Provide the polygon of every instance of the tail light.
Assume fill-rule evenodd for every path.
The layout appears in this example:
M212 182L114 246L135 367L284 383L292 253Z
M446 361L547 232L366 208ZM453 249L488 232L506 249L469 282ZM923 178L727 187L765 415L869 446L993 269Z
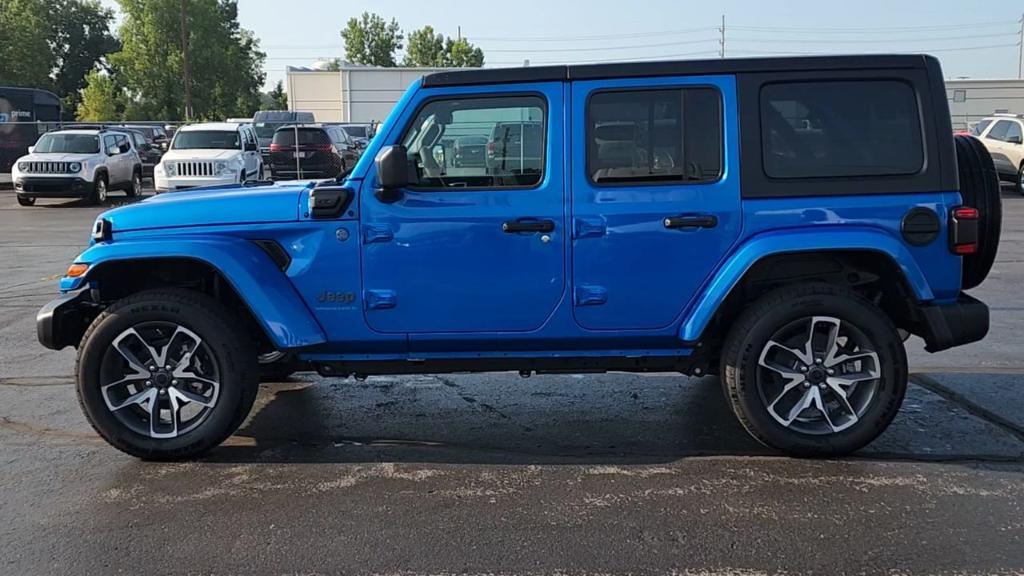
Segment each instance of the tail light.
M319 151L328 152L333 151L333 146L329 143L325 144L318 144L310 146L314 151Z
M950 249L954 254L963 255L975 254L978 249L978 223L981 213L974 207L957 207L952 210L950 216Z
M278 143L271 143L269 148L270 152L280 152L284 151L284 146Z

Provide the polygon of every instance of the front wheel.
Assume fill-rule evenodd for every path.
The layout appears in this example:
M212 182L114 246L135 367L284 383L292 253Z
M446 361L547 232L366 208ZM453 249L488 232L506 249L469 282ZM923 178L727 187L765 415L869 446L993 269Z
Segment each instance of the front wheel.
M106 176L101 173L95 176L91 198L92 203L99 205L105 203L107 199L107 188L108 184Z
M259 375L252 343L220 305L204 294L178 288L144 291L115 303L97 317L84 335L76 366L78 399L87 418L98 433L111 445L138 458L161 460L191 458L210 450L229 436L245 419L255 399Z
M20 206L27 207L33 206L37 200L33 197L30 197L18 195L17 197L17 201Z
M1024 195L1024 162L1022 162L1017 174L1015 185L1015 189L1019 194Z
M721 372L723 385L735 414L750 434L765 445L799 456L832 456L848 454L870 443L888 427L901 405L907 386L907 359L897 329L879 308L853 291L834 286L821 284L781 288L768 294L743 312L732 328L723 347Z

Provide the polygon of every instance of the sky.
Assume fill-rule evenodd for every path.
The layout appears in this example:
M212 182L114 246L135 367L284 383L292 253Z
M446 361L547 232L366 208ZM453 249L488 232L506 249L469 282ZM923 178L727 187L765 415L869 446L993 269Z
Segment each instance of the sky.
M532 65L601 61L718 58L721 22L725 15L725 53L727 57L750 57L789 54L902 52L928 52L940 58L946 77L1005 78L1018 77L1019 36L1024 3L1015 0L987 0L983 3L960 0L863 0L840 2L825 0L730 0L717 2L682 0L597 0L593 1L519 0L507 2L455 0L238 0L241 25L256 34L266 55L267 87L284 78L286 65L308 66L320 58L345 57L340 31L348 19L368 10L396 20L406 33L428 24L449 37L460 33L485 51L485 66L518 66L528 59ZM104 4L116 6L116 0L103 0Z

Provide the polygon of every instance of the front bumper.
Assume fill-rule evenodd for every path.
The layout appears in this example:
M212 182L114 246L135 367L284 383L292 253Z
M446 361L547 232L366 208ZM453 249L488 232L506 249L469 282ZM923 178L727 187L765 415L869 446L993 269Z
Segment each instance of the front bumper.
M962 292L955 303L940 305L926 305L920 307L922 336L926 343L925 349L929 352L936 352L957 346L978 341L985 337L989 329L989 309L984 303Z
M86 196L91 192L92 183L80 177L67 176L61 177L18 176L13 183L17 193L24 196L61 198L68 197L81 197Z
M218 186L228 184L233 184L238 182L238 177L237 173L226 174L222 176L208 177L169 177L163 176L158 173L154 179L154 186L157 190L162 192L210 186Z
M37 332L37 338L44 347L56 350L60 350L67 346L77 346L94 315L89 313L91 301L90 288L84 288L77 291L66 293L48 303L40 309L36 316Z

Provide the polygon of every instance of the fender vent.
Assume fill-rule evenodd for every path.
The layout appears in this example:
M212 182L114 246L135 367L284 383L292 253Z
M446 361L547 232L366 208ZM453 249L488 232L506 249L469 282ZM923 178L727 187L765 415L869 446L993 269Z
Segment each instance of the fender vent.
M286 271L290 265L291 261L290 255L287 252L279 243L273 240L255 240L254 243L261 248L282 271Z
M929 208L921 207L915 207L904 216L901 226L902 235L907 242L914 246L923 246L931 243L937 238L940 232L940 221L936 212Z

